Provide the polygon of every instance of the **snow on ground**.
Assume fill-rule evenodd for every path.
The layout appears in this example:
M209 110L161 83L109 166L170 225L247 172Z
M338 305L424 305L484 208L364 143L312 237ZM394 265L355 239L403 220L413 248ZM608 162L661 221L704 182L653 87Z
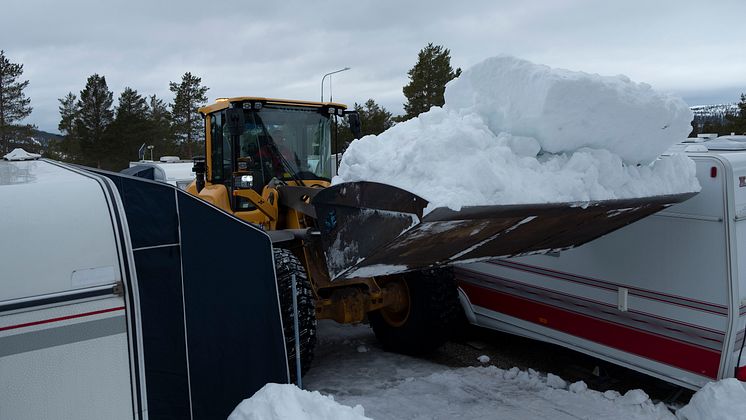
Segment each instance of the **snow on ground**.
M335 401L348 406L362 405L366 416L375 419L578 419L676 419L662 404L654 404L643 391L634 390L622 395L613 391L602 393L588 389L583 382L568 384L558 376L541 374L532 370L522 371L518 369L502 370L493 366L481 367L451 368L424 360L382 351L377 345L372 331L366 326L346 326L328 322L320 322L319 341L313 367L304 378L304 387L334 397ZM366 347L367 352L358 352L360 346Z
M311 392L300 389L293 385L271 383L266 385L251 397L241 402L231 414L227 420L358 420L370 420L365 416L362 406L349 407L339 404L331 397L322 395L318 392Z
M682 100L653 91L649 85L635 83L623 76L607 77L546 67L510 57L502 56L489 59L466 71L446 86L446 104L393 127L378 136L367 136L353 142L343 156L335 183L366 180L387 183L410 191L431 202L428 211L443 205L458 210L461 206L518 203L578 202L698 191L694 162L679 153L656 160L668 147L686 137L690 130L691 112Z
M239 405L230 416L228 420L299 420L434 419L495 419L526 420L531 419L678 420L736 420L744 418L746 411L746 391L744 384L733 378L709 384L693 396L689 404L678 410L675 415L661 403L653 403L644 391L635 389L622 394L612 390L601 392L592 390L582 381L569 383L556 375L515 368L505 370L492 366L452 368L424 360L382 351L377 345L372 331L366 326L342 325L323 320L319 325L319 340L313 367L303 379L307 391L292 385L269 384ZM479 363L489 363L488 356L479 356Z
M730 378L715 382L709 383L697 392L691 399L688 405L677 411L677 416L682 420L734 420L746 418L746 390L743 383L734 378Z

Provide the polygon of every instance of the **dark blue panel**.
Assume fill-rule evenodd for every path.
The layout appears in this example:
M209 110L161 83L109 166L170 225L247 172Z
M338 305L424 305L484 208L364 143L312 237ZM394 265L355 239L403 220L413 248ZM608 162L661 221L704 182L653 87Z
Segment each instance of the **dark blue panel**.
M287 368L274 274L271 243L265 234L202 202L180 192L178 198L181 228L187 327L193 412L194 419L226 418L240 401L250 396L268 382L288 383Z
M133 248L135 248L178 243L178 217L176 210L174 187L170 185L156 182L145 182L139 179L115 173L100 171L99 173L108 177L114 182L118 189L125 208Z
M121 171L120 173L127 175L133 176L146 179L153 180L155 179L155 171L154 167L150 166L136 166L128 168Z
M186 419L190 418L189 396L182 296L180 255L178 246L154 248L134 252L138 280L147 395L149 419Z
M227 214L167 184L160 184L105 171L90 170L108 177L115 183L124 204L133 249L178 243L181 223L181 245L134 250L141 316L143 354L138 356L144 360L148 415L152 419L203 419L226 418L239 402L270 382L288 383L287 364L275 284L271 244L266 235Z

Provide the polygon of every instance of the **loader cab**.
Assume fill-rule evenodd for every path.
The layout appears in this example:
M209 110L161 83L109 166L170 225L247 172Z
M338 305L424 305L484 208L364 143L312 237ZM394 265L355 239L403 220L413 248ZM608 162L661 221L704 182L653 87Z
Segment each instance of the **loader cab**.
M208 185L224 185L228 193L227 204L232 212L251 211L257 207L251 200L236 194L237 190L254 190L259 196L270 182L303 185L316 181L328 183L333 175L331 156L335 118L345 115L346 106L341 104L273 99L253 97L238 97L236 98L218 99L216 103L200 109L205 118L206 140L206 180Z

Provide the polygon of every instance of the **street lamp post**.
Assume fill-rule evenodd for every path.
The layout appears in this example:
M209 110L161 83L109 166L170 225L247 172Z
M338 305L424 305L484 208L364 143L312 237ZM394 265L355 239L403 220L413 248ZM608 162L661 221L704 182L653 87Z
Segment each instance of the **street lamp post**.
M321 86L321 102L323 102L323 98L324 94L323 95L324 86L324 82L326 77L341 72L346 71L351 69L350 67L346 67L326 74L322 77ZM330 102L331 100L331 76L330 78Z

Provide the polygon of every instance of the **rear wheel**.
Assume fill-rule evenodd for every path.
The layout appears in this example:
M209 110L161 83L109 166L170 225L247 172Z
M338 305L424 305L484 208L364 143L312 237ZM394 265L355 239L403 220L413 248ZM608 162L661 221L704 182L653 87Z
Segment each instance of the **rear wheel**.
M369 320L378 340L386 350L413 355L419 355L431 352L439 347L449 339L458 320L461 309L453 270L449 268L426 270L402 275L398 287L403 287L405 299L400 303L369 313Z
M295 343L294 321L293 317L292 274L296 276L296 283L300 345L301 375L305 374L310 367L313 357L316 340L316 331L317 323L315 311L315 304L311 287L305 269L298 258L289 250L275 247L274 252L275 266L286 346L291 379L292 383L297 383L296 372Z

